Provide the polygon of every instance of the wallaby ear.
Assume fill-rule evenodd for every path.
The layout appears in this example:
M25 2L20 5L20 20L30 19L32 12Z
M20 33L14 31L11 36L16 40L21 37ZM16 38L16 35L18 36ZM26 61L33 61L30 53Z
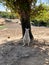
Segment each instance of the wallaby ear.
M29 31L29 28L28 29Z
M25 28L25 32L27 29L28 28Z
M29 27L27 30L29 31Z
M24 29L29 31L29 28L26 28Z

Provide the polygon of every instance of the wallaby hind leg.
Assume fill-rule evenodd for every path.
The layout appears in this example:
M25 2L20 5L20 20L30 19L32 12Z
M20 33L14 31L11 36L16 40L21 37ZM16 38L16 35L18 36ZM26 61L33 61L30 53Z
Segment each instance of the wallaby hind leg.
M21 46L25 46L25 42L24 44Z
M25 46L25 43L23 39L23 46Z

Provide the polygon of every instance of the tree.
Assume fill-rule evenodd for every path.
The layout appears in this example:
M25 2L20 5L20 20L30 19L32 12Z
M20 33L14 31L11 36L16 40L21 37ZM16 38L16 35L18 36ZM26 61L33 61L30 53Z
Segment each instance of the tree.
M41 4L35 7L35 10L32 10L31 15L32 13L31 18L33 20L37 20L38 21L42 20L46 22L48 19L49 21L49 5L47 5L43 3L44 4Z
M32 2L34 7L36 5L34 4L38 1L36 0L0 0L2 3L12 10L16 13L17 12L20 14L21 18L22 31L24 37L25 29L25 28L29 28L29 31L30 39L33 39L33 35L32 35L31 31L30 18L31 6Z

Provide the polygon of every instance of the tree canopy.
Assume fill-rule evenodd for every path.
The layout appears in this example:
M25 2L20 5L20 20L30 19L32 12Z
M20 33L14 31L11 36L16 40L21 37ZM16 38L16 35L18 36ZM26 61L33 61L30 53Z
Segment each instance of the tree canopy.
M21 11L22 13L23 10L28 12L29 11L31 10L29 7L35 7L35 9L32 9L31 16L31 19L42 20L46 21L47 20L49 19L49 6L45 5L43 2L43 5L41 1L43 0L40 0L40 5L36 6L35 6L38 0L0 0L0 2L4 4L6 7L7 5L7 9L8 8L12 11L21 13L19 12Z
M24 11L31 9L29 8L33 2L33 4L34 6L37 1L38 0L0 0L0 2L1 2L9 8L9 9L14 11L15 12L19 12L21 10L26 10Z
M49 5L41 4L38 6L36 6L35 10L32 10L31 17L33 19L35 19L39 21L40 20L46 21L49 20Z

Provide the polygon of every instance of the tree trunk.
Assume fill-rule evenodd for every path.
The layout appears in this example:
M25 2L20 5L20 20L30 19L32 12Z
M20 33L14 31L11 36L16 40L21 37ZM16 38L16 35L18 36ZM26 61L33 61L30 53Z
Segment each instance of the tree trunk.
M23 37L25 33L25 28L29 29L29 33L30 39L33 39L33 34L32 36L31 30L30 19L30 15L29 17L26 13L25 16L23 12L23 17L22 15L21 19L22 31Z

